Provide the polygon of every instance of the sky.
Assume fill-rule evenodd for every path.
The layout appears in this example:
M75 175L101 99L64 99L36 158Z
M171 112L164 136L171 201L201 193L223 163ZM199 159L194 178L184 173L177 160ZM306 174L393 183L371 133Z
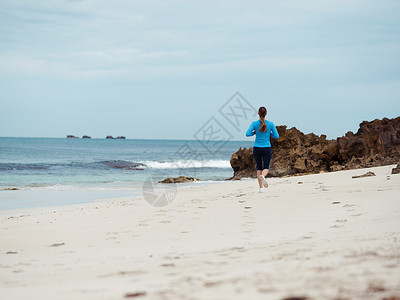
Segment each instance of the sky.
M211 118L230 132L234 139L242 140L249 125L257 116L245 116L234 127L220 111L237 91L254 109L264 105L268 110L267 119L278 125L294 126L305 133L325 134L332 139L343 135L348 131L357 132L359 123L385 117L391 118L400 116L400 1L335 0L219 1L89 0L75 1L47 0L35 1L1 0L0 5L0 136L27 137L64 137L68 134L103 138L107 135L122 135L128 138L163 139L191 139Z

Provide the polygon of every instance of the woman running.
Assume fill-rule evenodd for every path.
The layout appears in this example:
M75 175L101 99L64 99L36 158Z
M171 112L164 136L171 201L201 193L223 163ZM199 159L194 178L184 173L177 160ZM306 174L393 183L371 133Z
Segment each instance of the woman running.
M253 155L256 162L257 168L257 176L259 184L260 189L259 191L260 193L264 192L264 187L267 188L268 184L265 178L269 172L271 157L271 149L270 136L278 140L279 135L275 126L273 122L266 120L265 119L268 110L264 107L259 107L258 114L260 118L259 120L252 122L249 128L246 133L247 137L253 136L255 133L256 137L253 149Z

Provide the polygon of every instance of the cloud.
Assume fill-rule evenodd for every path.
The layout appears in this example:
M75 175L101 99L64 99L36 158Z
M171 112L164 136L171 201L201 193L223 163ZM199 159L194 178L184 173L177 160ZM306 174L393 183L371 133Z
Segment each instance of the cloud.
M171 99L171 107L181 107L184 99L209 98L209 94L227 97L237 90L255 99L259 96L278 100L272 110L282 112L281 118L291 118L291 124L304 123L298 112L305 115L313 108L309 119L310 128L315 125L314 116L325 114L326 100L333 109L342 105L354 110L363 100L372 113L378 97L388 107L398 107L391 94L396 92L395 86L400 78L400 42L399 25L400 2L391 0L378 1L366 0L306 0L230 1L134 0L87 0L77 1L45 0L41 1L3 0L0 4L0 70L1 84L0 101L7 104L12 112L19 100L18 114L9 118L23 118L25 98L40 108L57 99L59 105L69 106L71 99L77 103L89 102L100 110L102 100L106 108L111 98L125 105L124 111L134 110L146 107L147 103L163 104L159 97ZM179 114L171 111L171 118L179 119ZM130 104L130 99L147 99ZM293 110L292 115L286 111L288 106Z

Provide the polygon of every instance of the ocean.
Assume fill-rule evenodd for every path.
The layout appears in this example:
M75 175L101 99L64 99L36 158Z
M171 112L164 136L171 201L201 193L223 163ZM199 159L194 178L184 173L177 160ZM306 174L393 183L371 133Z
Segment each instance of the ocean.
M151 177L154 182L168 177L185 176L200 178L200 183L210 183L224 180L232 176L233 172L229 162L231 155L241 147L249 147L253 146L253 141L226 141L212 147L196 140L185 141L181 140L103 139L37 138L8 138L2 137L0 141L0 210L44 206L60 205L87 202L98 199L110 198L141 194L141 190L146 179ZM8 190L13 187L19 190Z

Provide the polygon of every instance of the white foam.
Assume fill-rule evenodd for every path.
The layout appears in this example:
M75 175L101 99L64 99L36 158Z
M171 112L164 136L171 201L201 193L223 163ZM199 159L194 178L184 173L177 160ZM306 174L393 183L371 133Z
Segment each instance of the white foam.
M53 185L31 186L20 188L21 190L42 191L126 191L135 190L139 188L139 184L132 184L125 186L109 186L83 185L79 185L57 184L53 184Z
M147 167L155 169L175 169L198 168L231 168L230 162L226 160L179 160L175 161L167 162L145 161L140 162L147 166Z

